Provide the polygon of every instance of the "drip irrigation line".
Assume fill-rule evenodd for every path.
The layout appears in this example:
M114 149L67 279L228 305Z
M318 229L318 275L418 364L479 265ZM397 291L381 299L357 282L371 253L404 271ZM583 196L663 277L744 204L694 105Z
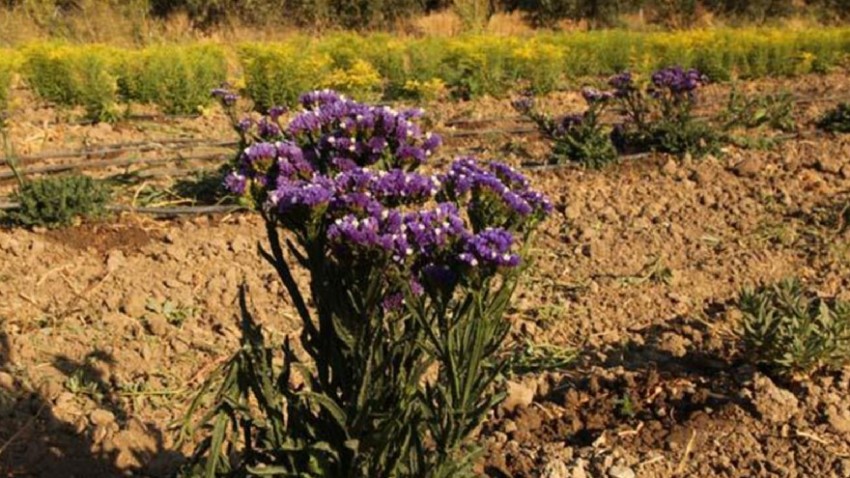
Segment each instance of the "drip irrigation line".
M190 156L181 156L166 158L136 158L112 159L88 161L66 164L52 165L22 169L18 172L24 176L36 174L52 174L74 170L91 169L98 169L110 167L124 167L139 164L162 164L174 162L189 161L204 161L216 159L225 159L226 155L222 153L215 153L211 154ZM0 172L0 180L6 180L15 178L14 172Z
M113 212L142 214L160 216L198 215L231 213L246 210L246 207L237 205L214 205L192 206L156 207L135 207L123 205L110 205L105 208ZM13 210L19 208L20 204L13 202L0 202L0 210Z
M216 141L205 139L165 139L161 140L104 145L97 149L64 150L43 152L35 155L16 157L18 164L29 163L49 159L56 159L101 156L131 152L144 152L165 149L173 149L185 147L198 147L203 146L220 148L237 146L239 142L231 141ZM8 164L7 159L0 159L0 165Z

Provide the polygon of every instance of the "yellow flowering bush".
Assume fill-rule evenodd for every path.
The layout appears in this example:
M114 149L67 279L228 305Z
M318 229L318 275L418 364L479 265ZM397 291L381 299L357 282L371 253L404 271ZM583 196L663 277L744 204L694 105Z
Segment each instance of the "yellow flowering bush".
M381 96L383 81L381 76L374 66L362 59L355 59L349 68L336 68L329 73L321 82L321 87L332 89L346 94L363 101L376 99Z
M14 51L0 50L0 122L3 122L3 115L8 105L13 76L17 67L17 55Z
M106 121L114 119L117 111L117 84L116 67L121 56L117 49L102 45L88 45L79 47L53 44L40 44L27 47L23 52L23 74L27 83L41 99L61 106L70 107L82 106L85 110L86 118L93 121Z
M301 93L317 87L319 81L328 72L333 61L328 56L314 52L311 44L302 38L287 43L269 44L245 44L238 49L245 82L244 93L254 101L256 109L264 112L275 106L294 104Z

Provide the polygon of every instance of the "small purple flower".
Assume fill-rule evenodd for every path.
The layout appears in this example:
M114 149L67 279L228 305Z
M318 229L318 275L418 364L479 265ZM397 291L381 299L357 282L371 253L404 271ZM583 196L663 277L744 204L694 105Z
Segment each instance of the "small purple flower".
M534 98L531 96L522 96L512 101L512 107L519 113L524 115L529 113L533 110L535 105Z
M405 215L403 220L409 243L414 250L425 257L434 258L451 245L467 236L468 232L456 206L451 203L440 203L436 208L429 210L412 212Z
M415 173L407 173L399 169L395 169L385 173L381 171L376 178L374 178L370 189L377 198L387 201L393 204L400 204L420 202L424 201L432 197L437 192L437 188L432 178Z
M287 112L287 108L283 106L276 106L271 108L270 107L268 114L270 119L275 122L282 116Z
M237 125L239 131L243 133L243 134L248 132L249 131L250 131L254 124L253 120L249 118L243 118Z
M213 89L211 93L213 97L218 98L224 106L228 106L227 107L235 105L239 97L239 96L231 91L229 85L225 84L219 88Z
M269 193L269 201L270 205L276 208L279 213L284 214L290 211L301 207L313 210L329 203L333 197L334 193L334 189L332 181L320 175L315 175L311 181L307 181L285 182Z
M320 107L327 105L344 101L344 97L333 90L317 90L315 91L309 92L302 95L299 100L303 107L308 109Z
M241 195L245 194L247 187L247 177L234 171L226 175L223 182L225 189L232 194Z
M278 138L281 134L281 130L279 126L272 121L269 121L266 117L260 120L258 127L258 134L261 138L268 139L273 139Z
M629 95L637 89L632 74L627 71L614 76L609 80L608 84L615 89L614 96L618 98L623 98Z
M686 70L677 66L659 70L652 75L652 83L656 89L666 90L675 95L690 94L707 82L707 78L695 69Z
M520 264L520 256L511 252L514 240L512 234L503 229L493 228L482 231L469 239L464 246L463 252L458 257L461 262L472 267L515 267Z
M604 92L594 88L586 87L582 89L582 95L585 100L588 104L595 104L604 102L609 100L613 98L614 94L610 92L606 91Z

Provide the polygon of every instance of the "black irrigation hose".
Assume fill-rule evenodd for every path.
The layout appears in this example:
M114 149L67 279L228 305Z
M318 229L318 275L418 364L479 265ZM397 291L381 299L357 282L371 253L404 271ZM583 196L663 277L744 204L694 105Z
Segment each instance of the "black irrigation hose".
M97 149L64 150L40 153L35 155L17 157L16 162L20 164L50 159L76 158L80 157L103 156L128 152L144 152L165 149L174 149L182 147L213 147L218 148L233 147L239 144L234 141L214 141L206 139L173 139L169 140L161 140L105 145ZM8 164L6 159L0 159L0 165Z
M52 165L25 169L21 169L19 173L24 176L36 174L51 174L75 170L90 169L99 169L109 167L124 167L139 164L162 164L183 161L191 161L196 160L203 161L217 159L226 159L227 155L223 153L215 153L211 154L190 156L180 156L168 158L142 158L112 159L80 162L67 164ZM16 178L15 172L0 172L0 181L5 180Z
M247 208L243 206L233 205L216 205L194 206L156 207L136 207L121 205L109 205L106 209L113 212L118 212L142 214L158 216L199 215L230 213L246 210ZM0 202L0 210L13 210L19 207L19 203L9 202Z

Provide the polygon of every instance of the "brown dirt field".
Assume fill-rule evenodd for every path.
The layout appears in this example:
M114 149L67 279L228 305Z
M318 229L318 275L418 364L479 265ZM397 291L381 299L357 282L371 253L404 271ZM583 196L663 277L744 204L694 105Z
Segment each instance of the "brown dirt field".
M534 341L578 350L579 358L567 368L510 377L510 398L482 428L480 442L487 449L480 470L489 477L850 477L850 371L776 383L744 361L735 334L739 313L733 303L743 287L797 275L821 294L850 299L850 234L845 213L850 200L850 138L808 133L768 151L731 148L718 158L679 161L661 155L623 163L600 172L568 168L529 171L532 181L551 196L558 210L538 234L532 267L514 303L512 342ZM54 231L0 228L0 476L88 477L166 476L192 448L177 441L184 412L206 374L230 356L238 341L236 289L245 280L259 319L275 341L296 333L296 318L273 271L255 252L265 235L260 219L250 213L163 221L127 214L107 222ZM52 112L39 108L11 129L17 148L27 154L82 145L91 128L37 124ZM542 159L547 148L535 137L488 136L450 140L441 157L470 152L516 162ZM172 134L229 139L222 116L179 121L164 132L146 123L105 128L94 145ZM847 84L841 76L755 83L749 87L764 91L786 88L827 96ZM510 114L507 100L434 106L437 124L455 116L482 117ZM575 103L575 95L562 94L546 101L553 108ZM799 111L801 121L812 118L826 106L814 104ZM38 148L27 137L55 138Z

